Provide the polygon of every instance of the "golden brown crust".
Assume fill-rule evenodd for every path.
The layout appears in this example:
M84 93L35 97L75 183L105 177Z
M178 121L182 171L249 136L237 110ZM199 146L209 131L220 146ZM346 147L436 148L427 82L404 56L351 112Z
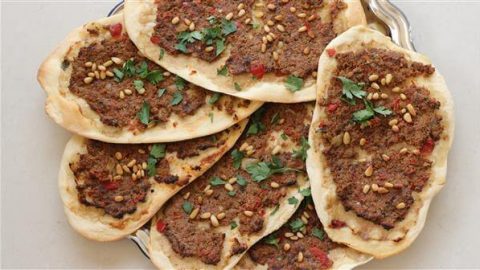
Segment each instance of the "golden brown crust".
M430 178L421 192L413 195L415 200L404 220L397 222L392 230L387 230L380 226L356 216L352 211L346 212L341 202L336 196L336 186L332 179L328 168L324 167L323 147L314 129L325 116L324 110L321 106L316 107L309 135L309 140L312 147L308 153L307 170L311 180L312 192L318 214L323 224L330 224L333 219L345 221L347 226L339 229L325 228L330 238L337 242L343 243L355 249L372 255L378 258L382 258L393 255L407 248L415 239L423 228L430 203L434 196L438 193L445 183L447 164L447 155L453 139L454 122L453 115L453 102L442 76L437 72L426 78L416 78L415 83L428 89L433 97L441 103L440 112L444 129L443 133L430 158L433 162L432 173ZM333 49L339 53L365 48L382 48L402 53L407 59L426 64L432 64L429 60L421 54L403 49L393 44L389 38L368 28L359 26L349 30L332 41L327 47ZM317 98L324 98L332 75L336 67L336 60L325 53L320 57L317 90Z
M249 81L250 74L237 76L234 82L231 76L226 77L217 75L217 70L223 67L230 54L228 46L223 56L212 63L207 63L204 61L184 55L178 55L174 56L167 53L159 61L160 51L158 47L150 41L155 23L156 17L156 7L153 0L144 0L142 1L132 0L125 2L125 21L128 32L132 40L143 54L150 59L171 72L176 74L195 84L210 90L227 94L246 99L263 101L268 102L291 103L295 103L315 100L315 81L312 79L307 79L302 90L292 93L286 88L284 83L285 77L272 74L267 74L261 79L243 86L241 91L235 90L234 83L237 82ZM335 27L341 29L341 32L354 25L361 24L366 24L365 14L359 0L348 0L346 9L341 11Z
M64 69L60 68L65 58L73 60L79 49L103 38L108 38L109 33L103 36L92 37L86 29L123 22L123 14L110 17L101 19L87 24L72 31L66 38L49 56L42 64L39 69L37 78L43 88L47 92L46 112L55 122L70 131L85 137L113 143L135 143L168 142L183 140L209 135L223 130L244 119L261 106L262 102L251 102L248 106L235 108L235 114L231 115L206 104L197 110L194 115L185 117L171 116L167 122L147 129L143 132L133 132L125 128L116 128L108 126L102 123L98 115L90 107L86 101L74 95L69 91L68 86L71 73L71 67ZM212 113L215 121L209 120Z
M179 185L172 184L158 183L151 177L149 181L154 192L150 193L146 196L146 201L137 205L137 209L134 213L126 215L120 219L114 218L105 214L103 210L81 204L78 199L75 178L69 164L79 158L78 155L86 151L86 138L75 136L67 143L62 159L59 174L59 191L64 204L64 208L70 224L77 232L90 239L100 241L110 241L120 239L128 235L138 229L150 219L166 201L184 187ZM173 175L177 175L181 179L186 179L190 183L212 166L217 161L231 148L239 137L247 124L248 120L243 121L220 134L219 140L224 137L224 143L217 147L204 150L197 156L189 158L181 159L177 158L175 154L169 154L164 158L169 162L170 172Z

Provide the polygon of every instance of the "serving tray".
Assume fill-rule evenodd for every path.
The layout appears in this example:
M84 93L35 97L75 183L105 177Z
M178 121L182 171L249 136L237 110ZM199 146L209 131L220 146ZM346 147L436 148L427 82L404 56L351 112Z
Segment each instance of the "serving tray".
M404 13L397 7L388 0L361 0L366 14L368 26L383 33L391 38L393 42L402 47L409 50L416 51L411 36L411 29L410 24ZM132 240L146 257L149 258L148 247L150 224L146 224L134 233L128 236L128 239ZM121 1L112 8L108 14L109 17L123 11L123 1Z

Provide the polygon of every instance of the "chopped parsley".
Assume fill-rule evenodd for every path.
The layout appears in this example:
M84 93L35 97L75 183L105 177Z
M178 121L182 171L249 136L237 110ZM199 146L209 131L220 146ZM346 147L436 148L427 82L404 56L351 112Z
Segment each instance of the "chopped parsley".
M238 227L238 225L235 221L231 221L230 224L230 226L231 230L232 230Z
M312 235L323 241L325 237L325 232L317 227L314 227L312 231Z
M373 107L373 104L369 101L364 99L364 103L366 107L366 109L360 110L353 113L353 120L358 123L361 123L366 121L369 120L374 117L375 113L385 116L392 114L392 111L382 106L378 107Z
M133 83L134 86L137 91L139 91L144 88L144 84L142 80L134 80Z
M210 179L210 184L213 186L223 185L227 183L224 181L219 177L215 176L216 177L212 177L211 181Z
M304 137L302 137L301 140L301 146L298 150L294 150L293 153L293 157L298 158L304 161L306 160L307 156L307 151L310 147L310 146L307 139Z
M131 77L135 75L137 71L136 72L135 64L133 60L129 59L124 64L122 70L125 75L129 77Z
M223 40L216 40L216 56L220 55L225 49L225 44Z
M242 91L242 89L240 85L236 82L234 82L234 87L236 91Z
M220 99L221 95L220 93L214 93L210 98L209 97L208 104L212 105L214 104Z
M283 140L287 140L288 138L288 137L283 131L280 136Z
M156 84L164 80L163 74L158 70L153 70L155 71L151 71L146 75L146 79L151 83L155 85Z
M228 69L226 65L223 66L219 69L217 69L217 75L224 76L228 76Z
M264 241L266 244L273 245L277 248L279 248L279 239L273 234L271 234L265 238Z
M283 165L278 158L274 156L273 158L272 156L272 162L261 162L249 164L246 168L247 172L251 175L252 179L256 182L260 182L268 178L272 175L274 174L283 173L289 171L294 171L294 169L286 167L283 167Z
M159 60L162 60L165 54L165 50L162 48L160 48Z
M166 153L165 148L166 150L166 145L164 144L154 144L151 149L147 161L147 172L148 176L154 176L156 173L156 165L159 159L164 158Z
M165 94L166 90L165 88L160 88L162 89L158 89L157 94L158 97L161 97Z
M293 197L288 198L288 203L291 205L297 205L299 201L296 197L292 196Z
M342 99L347 102L354 105L355 103L354 97L360 99L364 98L367 94L363 89L364 85L364 83L356 83L353 81L347 78L341 76L337 77L342 83Z
M304 82L302 78L294 76L295 75L289 75L286 80L285 83L286 88L290 91L293 92L299 91L303 86Z
M279 203L278 205L277 203L274 209L270 214L270 216L274 215L279 209L280 205L279 207Z
M203 36L199 31L187 32L189 31L182 31L184 32L180 32L177 36L177 40L179 40L179 43L174 47L179 51L180 51L184 53L188 52L187 48L187 44L189 43L193 43L198 40L198 41L202 40Z
M236 183L240 185L241 186L245 186L247 185L247 181L246 180L243 176L239 175L236 176L237 179Z
M263 131L267 128L265 126L261 121L261 119L265 111L265 110L263 107L261 108L255 112L251 118L251 121L249 127L247 131L247 135L258 134L258 133Z
M299 190L300 194L304 196L305 197L311 196L311 188L309 187L302 190Z
M232 190L233 191L229 191L227 194L232 197L236 195L236 191Z
M181 77L180 76L176 76L175 81L176 88L181 91L182 90L184 90L186 85L186 81Z
M123 71L117 68L114 68L113 70L114 76L114 80L117 82L121 82L123 79L125 75Z
M279 120L279 114L278 112L276 113L272 116L272 118L270 122L272 125L276 124Z
M293 221L289 223L289 225L293 232L297 232L301 230L305 225L301 219L298 218Z
M214 121L214 113L213 112L209 112L208 117L209 115L210 121L212 124Z
M242 160L244 157L245 156L244 153L236 149L234 149L231 153L231 155L233 159L233 165L235 169L239 169L241 165Z
M150 120L149 121L150 115L150 106L148 102L144 101L142 106L137 114L137 116L142 124L147 125L149 124Z
M186 214L190 214L192 212L193 208L192 202L191 204L189 201L185 201L182 206L183 209Z
M136 71L135 71L140 78L145 79L148 74L148 63L147 65L146 61L144 61L140 63L140 66L139 64L137 68L136 66Z
M173 97L171 101L171 105L177 105L181 103L183 99L183 96L181 92L180 91L176 91L175 93L174 91Z

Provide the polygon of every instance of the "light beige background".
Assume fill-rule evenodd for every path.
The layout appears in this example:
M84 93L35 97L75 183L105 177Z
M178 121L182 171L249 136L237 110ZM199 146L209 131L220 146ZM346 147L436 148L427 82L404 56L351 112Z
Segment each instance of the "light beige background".
M99 243L87 240L75 233L67 224L57 191L56 176L61 155L69 134L56 125L45 115L43 107L45 96L35 79L38 66L59 41L72 29L90 20L104 16L113 5L114 1L2 1L1 21L2 47L1 135L1 250L2 268L154 268L128 239L112 243ZM456 136L449 160L448 182L446 187L434 201L424 231L410 249L395 257L368 264L362 269L411 268L480 268L480 103L480 2L466 1L394 1L407 15L411 22L417 49L429 55L445 77L455 100L456 110Z

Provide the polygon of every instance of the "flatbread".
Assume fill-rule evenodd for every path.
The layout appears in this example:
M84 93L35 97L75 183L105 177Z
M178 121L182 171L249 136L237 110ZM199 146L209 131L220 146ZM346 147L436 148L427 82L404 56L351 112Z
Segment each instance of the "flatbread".
M285 188L285 195L280 198L278 206L266 207L260 206L252 210L254 217L262 210L263 226L260 231L249 234L241 234L238 229L243 225L237 220L244 213L240 213L233 219L239 227L232 229L228 216L220 220L221 224L217 227L212 226L209 219L201 220L201 214L204 213L205 201L211 197L215 198L217 192L228 192L221 186L210 187L215 190L213 195L204 195L203 204L194 221L197 230L195 235L201 235L203 230L225 233L220 261L215 264L208 264L203 262L197 257L183 257L174 251L171 243L164 232L160 233L157 229L157 221L167 220L165 216L166 208L170 207L171 212L177 210L171 206L177 200L186 200L184 196L189 193L188 201L195 200L197 195L191 190L203 190L204 185L208 186L213 185L211 181L215 176L223 174L222 169L230 162L227 158L231 154L226 154L221 161L215 165L195 183L171 199L157 214L152 220L152 225L150 231L150 239L149 252L152 262L160 269L230 269L239 261L246 250L237 254L233 254L232 247L236 238L243 245L247 248L251 246L260 239L281 227L295 212L304 197L300 191L308 188L309 184L306 174L302 172L296 172L296 181L289 185L283 184L278 190ZM278 145L282 145L281 153L287 154L299 148L299 144L289 139L282 139L280 130L265 130L268 139L265 154L270 153ZM237 183L233 185L238 197L240 191L256 184L247 179L248 184L242 187ZM241 149L244 143L248 138L243 137L237 143L235 150ZM306 113L304 126L308 127L311 114ZM298 200L296 204L289 203L289 198ZM309 112L313 109L310 105L301 104L307 108ZM233 175L238 175L243 168L238 168ZM289 110L282 106L277 112ZM270 179L266 179L264 185L269 186ZM270 119L262 121L266 124ZM233 196L233 200L240 200ZM297 121L303 121L300 117ZM249 201L241 205L249 204ZM182 209L180 214L184 214Z
M453 101L442 76L436 71L428 77L418 77L414 78L415 85L425 87L430 91L430 95L440 102L440 108L438 112L441 116L444 129L429 158L433 163L430 177L420 193L413 193L414 202L403 220L396 222L393 228L388 230L356 215L353 211L346 211L336 193L336 186L332 179L329 168L325 167L325 157L322 153L324 147L316 130L320 123L326 116L324 107L317 105L314 114L309 136L309 140L312 146L308 153L307 168L311 183L313 196L317 212L323 224L331 224L332 220L340 220L346 223L345 227L334 229L327 226L326 231L331 239L337 242L343 243L359 251L371 254L377 258L382 258L393 255L407 248L417 237L424 226L429 206L433 198L445 184L447 165L447 155L453 139L454 124L453 111ZM353 51L364 48L381 48L401 53L409 60L426 64L431 64L430 60L421 54L403 49L394 44L389 38L373 30L363 27L354 27L338 37L329 44L326 50L332 49L338 53ZM323 52L319 62L317 93L319 100L325 97L332 75L336 68L336 59Z
M70 131L85 137L113 143L139 143L179 141L212 134L227 128L247 117L263 104L259 102L249 102L228 96L223 97L212 106L206 102L192 114L181 116L172 112L167 121L141 129L135 129L128 126L118 126L106 124L92 108L86 100L72 93L69 88L73 68L73 64L79 53L80 49L96 43L100 43L104 40L114 40L107 26L123 22L123 14L113 16L88 23L72 31L51 54L41 66L38 72L38 80L48 95L46 106L46 111L51 118L60 125ZM105 103L115 100L117 94L124 88L107 90L109 97ZM219 102L221 106L228 103L233 104L233 112L228 113L225 108L219 110ZM133 91L132 97L138 98L139 94L132 85L129 89ZM127 102L130 97L125 94L125 106L133 106ZM113 81L111 87L115 87L114 78L108 77L105 79ZM213 96L212 92L205 97L207 102ZM106 69L111 72L115 64ZM119 111L123 107L110 110ZM90 85L96 84L95 79ZM111 52L112 58L116 52ZM188 91L188 85L183 91ZM153 89L146 91L157 91ZM122 27L124 33L125 27Z
M126 214L120 219L106 214L104 210L83 204L79 201L76 180L70 165L79 159L79 155L87 151L86 146L89 139L75 135L67 144L62 159L59 174L59 191L64 204L64 209L70 224L77 232L90 239L100 241L110 241L120 239L132 233L147 222L169 198L173 196L186 185L182 185L174 183L157 182L153 177L149 177L148 181L151 185L150 190L147 194L145 201L137 203L137 209L131 214ZM222 157L234 144L241 134L246 125L248 120L244 120L229 129L217 134L218 140L221 144L216 147L212 147L199 151L198 155L181 159L177 157L177 152L169 152L167 144L167 152L164 159L169 163L169 173L176 176L185 183L190 183L203 173Z
M216 71L223 68L229 56L230 52L229 44L221 56L213 62L209 63L200 59L182 54L176 55L171 55L166 52L164 56L160 57L161 51L159 47L150 41L156 22L157 10L154 0L133 1L125 1L125 21L129 35L143 54L168 70L194 83L207 89L251 100L285 103L295 103L315 100L315 80L311 77L306 78L302 89L293 93L288 90L285 85L286 76L277 76L273 74L267 74L260 80L251 81L251 73L232 76L218 76ZM348 0L346 9L341 10L337 18L334 22L335 33L340 33L353 26L366 24L365 16L360 0ZM266 5L265 1L256 1L256 4ZM241 92L236 89L236 82L241 86ZM338 1L328 1L329 6ZM324 14L322 20L328 21ZM252 14L252 19L256 16Z

